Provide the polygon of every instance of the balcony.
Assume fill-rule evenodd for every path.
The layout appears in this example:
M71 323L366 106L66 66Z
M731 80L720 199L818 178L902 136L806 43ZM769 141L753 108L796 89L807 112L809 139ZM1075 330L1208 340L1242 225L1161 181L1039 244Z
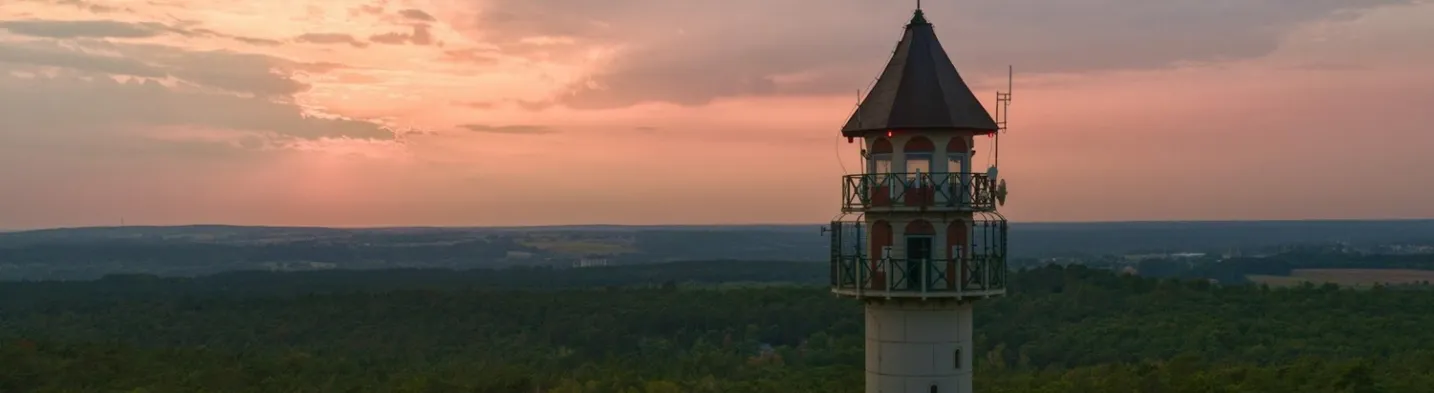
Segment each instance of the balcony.
M976 212L969 226L969 233L964 240L939 241L930 245L930 235L915 235L894 243L890 236L870 231L865 221L834 221L823 230L830 238L830 282L832 293L859 298L979 299L1005 295L1007 279L1007 221L998 212ZM872 253L903 258L872 257ZM927 239L928 246L920 246L922 239ZM935 236L945 240L945 234Z
M831 282L832 292L841 295L862 298L944 298L965 299L986 298L1004 295L1007 271L1004 258L996 255L977 255L961 260L919 260L848 257L834 256L831 265Z
M994 211L996 207L995 183L985 174L979 173L882 173L849 175L843 177L843 200L842 209L844 213L863 212L885 212L939 210L966 211Z

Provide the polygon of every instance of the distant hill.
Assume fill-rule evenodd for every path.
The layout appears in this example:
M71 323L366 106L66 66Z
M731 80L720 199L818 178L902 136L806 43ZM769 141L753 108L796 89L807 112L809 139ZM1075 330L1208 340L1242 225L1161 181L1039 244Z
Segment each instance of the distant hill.
M142 226L67 228L0 233L0 279L93 278L112 273L143 273L173 275L209 274L237 270L308 270L430 267L460 269L511 266L570 266L583 259L622 264L699 260L751 260L826 261L830 239L821 235L819 224L802 225L642 226L594 225L530 227L403 227L381 228L264 227L212 225L152 227ZM1293 244L1344 242L1349 244L1434 243L1434 220L1399 221L1116 222L1102 223L1012 223L1009 242L1013 259L1144 253L1247 251Z
M1032 257L1048 257L1069 254L1099 254L1149 252L1177 252L1186 251L1215 252L1238 248L1245 249L1297 244L1342 242L1357 245L1400 243L1420 243L1434 241L1434 220L1314 220L1308 221L1218 221L1196 222L1120 222L1098 223L1013 223L1010 238L1013 255Z

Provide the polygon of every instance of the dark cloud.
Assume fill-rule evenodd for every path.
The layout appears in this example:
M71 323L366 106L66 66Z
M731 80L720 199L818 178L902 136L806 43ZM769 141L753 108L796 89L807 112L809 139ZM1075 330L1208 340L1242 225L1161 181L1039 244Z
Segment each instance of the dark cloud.
M71 6L89 11L95 13L109 13L127 10L122 8L98 4L82 0L55 0L51 2L54 4Z
M382 34L374 35L369 38L370 41L377 43L394 45L407 43L409 39L408 35L404 33L386 33Z
M157 23L132 23L102 20L72 21L36 20L24 20L0 21L0 27L16 34L35 37L56 38L145 38L165 34L169 29L164 25Z
M295 71L309 71L332 69L334 65L322 63L305 64L269 56L220 50L212 51L191 51L169 46L148 44L126 44L101 41L79 41L82 48L97 49L119 54L122 57L107 57L53 45L50 50L76 57L70 64L56 63L50 65L100 72L145 77L168 76L206 87L262 97L283 97L307 90L308 86L293 79L289 74ZM121 61L144 66L130 72L116 72L121 70L105 70L86 66L91 61L101 59L111 62Z
M175 26L152 22L134 23L103 20L70 21L30 19L22 20L0 21L0 28L15 34L33 37L61 39L102 38L146 38L169 34L187 37L213 37L229 39L250 44L271 46L281 44L278 40L231 35L196 26L187 26L195 23L181 23Z
M229 38L233 39L237 41L242 42L253 45L270 46L275 46L283 44L281 41L270 39L249 37L231 36Z
M379 15L384 13L384 7L381 1L377 4L366 4L355 7L349 10L350 15L356 16L365 15Z
M429 26L420 24L412 26L412 31L409 33L387 33L371 36L369 40L376 43L395 45L409 43L415 45L429 45L433 43L433 38Z
M1286 67L1287 69L1309 71L1363 71L1371 69L1368 66L1360 64L1341 62L1318 62L1314 63L1307 63Z
M69 69L82 72L152 78L172 77L200 86L260 97L284 97L306 90L308 86L293 79L289 74L295 72L324 72L344 66L330 63L300 63L268 56L224 51L190 51L162 45L113 43L104 41L80 40L67 45L50 42L0 42L0 63Z
M289 66L292 70L310 73L325 73L340 69L348 68L348 66L343 64L328 62L300 63L296 62L294 63L290 63Z
M454 104L461 106L478 109L490 109L494 108L498 105L493 102L455 102Z
M612 108L651 100L698 106L720 97L751 95L850 93L867 86L880 71L912 10L883 2L836 0L819 8L804 0L737 0L717 2L690 0L625 0L602 2L579 0L496 0L475 24L507 53L531 51L534 37L566 37L580 44L613 44L626 50L606 71L557 99L564 105L582 108ZM1414 0L1282 0L1154 2L1142 0L1083 0L1079 1L1015 0L928 5L926 10L943 43L965 75L974 81L1003 75L1007 63L1026 73L1056 73L1159 68L1181 63L1253 58L1273 52L1283 35L1304 22L1349 17L1371 7L1409 3Z
M188 37L214 37L228 39L253 45L264 46L273 46L282 45L281 41L272 39L241 36L218 32L210 29L199 27L188 27L182 26L176 27L172 26L167 28L170 32Z
M92 137L121 135L133 137L133 131L166 127L188 127L272 134L277 137L298 139L343 138L391 140L394 134L380 125L357 120L317 118L305 115L301 109L291 103L264 98L249 98L165 86L153 81L120 82L71 69L49 77L0 77L0 139L42 141L48 138L73 142ZM5 68L0 63L0 75L25 68Z
M329 44L345 44L360 48L368 46L366 42L361 41L349 34L341 33L306 33L294 38L296 42L328 45Z
M517 125L497 126L478 124L466 124L458 126L464 129L475 132L502 134L525 135L540 135L557 133L557 130L547 126L529 125Z
M523 109L531 111L541 111L550 108L556 104L552 101L515 100L515 102Z
M288 96L308 89L308 85L297 81L286 74L275 74L272 68L291 66L291 63L267 56L223 51L207 51L205 52L190 52L170 62L169 74L178 78L229 91L246 92L261 96Z
M437 20L430 14L424 11L416 9L407 9L399 11L399 15L408 19L429 22L433 22Z
M0 41L0 64L7 63L46 67L57 67L98 73L157 78L167 76L167 72L160 66L128 58L86 53L63 47L57 44L48 42L14 42Z
M474 102L467 102L463 101L453 102L454 105L477 109L491 109L499 107L501 105L512 105L527 111L541 111L546 109L555 105L552 101L534 101L519 99L505 99L497 102L490 101Z
M444 52L445 58L450 61L479 64L491 64L498 61L498 55L490 50L468 48L470 49L462 49L448 50Z

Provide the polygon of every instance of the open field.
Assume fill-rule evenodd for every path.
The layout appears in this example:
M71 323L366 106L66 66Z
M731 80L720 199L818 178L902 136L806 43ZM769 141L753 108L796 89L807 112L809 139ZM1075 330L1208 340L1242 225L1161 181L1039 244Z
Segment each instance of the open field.
M1401 269L1297 269L1289 276L1248 275L1249 280L1274 286L1291 286L1306 282L1317 284L1332 283L1343 286L1360 287L1365 287L1377 284L1416 284L1422 282L1434 282L1434 271Z
M634 253L638 251L631 236L604 234L546 233L530 233L523 236L518 242L525 246L532 247L542 250L571 256L594 255L617 255Z

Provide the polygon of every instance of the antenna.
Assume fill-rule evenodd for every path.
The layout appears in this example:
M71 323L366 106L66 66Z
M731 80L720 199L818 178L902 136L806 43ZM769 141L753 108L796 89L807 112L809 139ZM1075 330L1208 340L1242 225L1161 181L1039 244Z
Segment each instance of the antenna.
M997 102L995 110L996 114L995 119L998 129L994 137L995 146L993 150L994 160L994 166L999 166L999 135L1008 129L1009 106L1012 99L1013 81L1013 66L1008 65L1008 85L1005 92L997 91Z

